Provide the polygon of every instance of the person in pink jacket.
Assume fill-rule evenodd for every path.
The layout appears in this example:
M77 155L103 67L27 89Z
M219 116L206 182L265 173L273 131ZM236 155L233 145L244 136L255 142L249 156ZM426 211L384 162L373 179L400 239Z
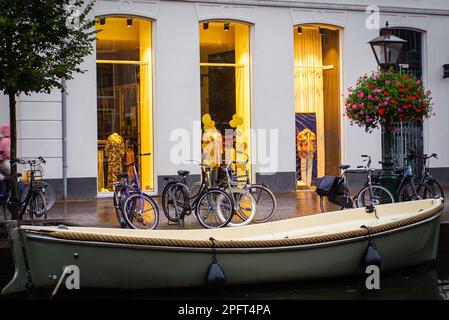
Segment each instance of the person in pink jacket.
M8 177L10 174L9 163L7 163L10 159L10 126L8 125L2 125L0 129L0 174L4 176L4 177Z

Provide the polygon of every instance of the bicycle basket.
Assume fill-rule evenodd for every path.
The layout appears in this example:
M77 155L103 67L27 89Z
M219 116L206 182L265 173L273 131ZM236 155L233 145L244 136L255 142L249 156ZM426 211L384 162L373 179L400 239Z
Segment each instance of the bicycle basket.
M338 179L338 177L334 176L324 176L319 178L318 178L316 182L316 188L315 192L320 196L329 196L333 190L332 190L337 183Z

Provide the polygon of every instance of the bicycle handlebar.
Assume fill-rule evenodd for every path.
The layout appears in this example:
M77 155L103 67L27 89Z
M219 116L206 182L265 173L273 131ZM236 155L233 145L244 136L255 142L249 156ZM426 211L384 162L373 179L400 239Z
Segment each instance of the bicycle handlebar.
M39 157L35 159L27 160L19 158L12 160L10 160L11 167L12 166L18 164L28 164L31 166L37 166L41 164L46 164L46 160L41 156L39 156Z

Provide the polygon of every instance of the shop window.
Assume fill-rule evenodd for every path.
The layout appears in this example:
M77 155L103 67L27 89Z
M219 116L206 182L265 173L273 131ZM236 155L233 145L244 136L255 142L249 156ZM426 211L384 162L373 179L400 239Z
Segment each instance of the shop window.
M96 47L97 61L97 104L98 138L98 192L113 192L113 184L117 179L117 174L127 172L132 179L133 173L131 168L126 169L122 163L132 163L138 153L153 153L152 109L151 30L151 21L129 17L102 17L97 19L96 27L98 31ZM136 165L143 190L153 190L153 155L139 158Z
M340 161L340 81L339 30L326 26L304 25L294 27L294 67L296 138L296 161L297 189L307 189L313 187L313 182L317 177L325 175L337 175Z
M250 29L248 25L242 23L223 21L207 21L199 24L200 46L201 91L202 141L202 158L203 162L213 166L221 164L227 159L241 161L250 155L250 46L249 35Z

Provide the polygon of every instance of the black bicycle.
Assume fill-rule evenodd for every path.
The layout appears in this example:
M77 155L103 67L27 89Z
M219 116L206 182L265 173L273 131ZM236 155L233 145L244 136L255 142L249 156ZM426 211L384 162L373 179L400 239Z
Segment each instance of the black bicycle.
M317 185L316 192L320 197L320 208L322 212L326 212L359 207L372 207L381 204L394 203L394 198L389 190L375 182L372 176L375 169L371 168L371 157L368 155L361 155L361 156L366 164L361 166L357 166L357 170L352 170L351 173L360 173L366 175L366 181L360 190L353 196L352 196L350 192L346 175L350 166L348 165L340 165L339 167L342 172L341 177L327 176L317 179Z
M444 193L443 189L439 183L435 180L430 172L429 164L431 158L439 159L438 158L436 153L432 153L430 156L426 154L419 156L413 150L409 149L409 153L408 158L412 160L421 158L423 162L422 177L419 179L415 180L415 183L419 185L419 186L424 185L431 189L435 197L444 197ZM417 192L420 193L420 191Z
M159 221L159 211L156 203L152 198L141 190L138 173L135 164L139 157L152 155L149 153L144 153L142 154L137 154L135 160L131 163L125 163L124 165L125 169L132 168L133 175L129 177L128 173L118 174L117 177L120 180L113 184L114 188L114 192L113 201L116 214L121 227L125 229L126 225L133 229L156 229Z
M24 215L28 215L31 221L37 218L42 218L47 219L47 202L45 196L45 190L48 185L43 179L41 170L39 169L41 164L45 164L46 160L42 157L38 157L37 159L27 160L19 159L11 160L10 162L12 167L21 164L28 164L29 169L26 173L26 177L24 177L20 174L18 174L19 191L19 220L22 220ZM11 211L12 203L10 187L8 190L8 199L6 202L6 206L10 212ZM20 187L22 184L20 180L24 180L28 186L25 193Z
M186 181L190 171L178 170L178 178L164 178L168 182L162 193L162 207L165 215L169 222L179 223L184 221L185 216L189 215L194 212L200 224L206 228L218 228L225 227L232 219L234 212L234 203L230 195L221 189L214 186L213 172L213 168L205 164L198 163L201 168L202 174L202 179L199 188L195 188L194 192L191 192Z
M434 189L425 180L421 181L416 181L410 162L416 157L412 152L405 157L406 166L395 168L394 172L398 175L396 184L395 201L399 202L412 201L424 199L431 198L435 197Z

